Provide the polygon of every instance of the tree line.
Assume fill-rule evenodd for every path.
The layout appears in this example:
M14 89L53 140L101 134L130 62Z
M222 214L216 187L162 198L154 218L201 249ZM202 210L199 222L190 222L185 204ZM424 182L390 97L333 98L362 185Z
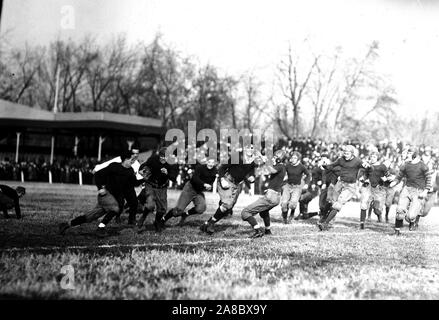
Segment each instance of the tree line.
M313 51L308 43L290 44L285 54L273 69L273 82L263 83L252 70L238 76L224 74L215 65L199 63L195 57L185 55L165 42L159 33L151 43L130 45L124 36L118 36L107 44L99 45L94 37L86 37L80 42L57 40L46 46L26 46L22 48L1 48L0 53L0 98L7 100L52 111L55 103L56 79L59 78L57 112L102 111L159 118L165 128L185 129L189 120L197 120L197 129L210 128L217 130L222 127L256 129L264 129L272 125L279 134L290 139L300 136L338 140L345 138L367 140L379 140L405 137L409 122L398 117L396 93L385 76L376 71L375 65L379 57L379 42L373 42L365 46L364 52L354 57L347 57L339 47L328 53ZM428 123L409 120L415 140L419 131L428 127Z

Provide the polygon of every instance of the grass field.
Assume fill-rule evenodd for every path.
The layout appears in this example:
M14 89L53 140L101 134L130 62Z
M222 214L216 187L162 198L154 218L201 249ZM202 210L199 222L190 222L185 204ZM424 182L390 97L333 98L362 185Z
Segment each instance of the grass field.
M96 222L69 230L64 237L57 234L57 224L75 217L94 205L96 196L95 188L64 185L26 184L27 194L21 201L24 218L20 220L0 218L0 298L97 299L439 299L439 208L435 207L427 218L422 220L418 231L410 233L406 227L400 237L389 236L393 229L390 224L378 223L374 217L364 230L358 230L359 204L352 202L338 214L334 228L326 232L318 232L315 218L286 225L281 223L279 206L271 211L273 235L254 240L247 238L252 233L248 225L240 219L240 210L255 198L242 194L232 217L219 223L215 234L211 236L199 233L198 226L215 212L218 195L208 194L208 211L201 216L189 217L185 227L174 226L179 220L170 220L169 227L160 234L153 232L151 215L148 219L149 230L140 235L124 225L110 224L111 236L99 239L95 234ZM74 289L62 289L60 285L60 271L65 264L74 268ZM173 206L177 200L178 192L168 191L168 205ZM391 218L393 222L396 207L392 207Z

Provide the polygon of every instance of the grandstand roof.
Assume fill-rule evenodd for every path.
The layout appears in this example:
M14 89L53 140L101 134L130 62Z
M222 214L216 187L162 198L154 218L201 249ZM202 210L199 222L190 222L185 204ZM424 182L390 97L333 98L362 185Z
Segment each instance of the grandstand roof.
M75 113L69 112L55 113L48 111L30 107L0 99L0 126L18 128L36 128L61 129L92 130L115 131L134 133L141 135L160 135L164 133L164 129L161 124L160 120L152 118L104 112L85 112Z

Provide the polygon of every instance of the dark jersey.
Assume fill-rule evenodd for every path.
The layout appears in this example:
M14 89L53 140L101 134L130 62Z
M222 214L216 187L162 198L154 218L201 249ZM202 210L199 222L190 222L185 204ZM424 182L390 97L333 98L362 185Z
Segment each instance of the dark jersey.
M427 165L421 161L417 163L406 162L400 167L400 171L396 180L400 180L405 177L406 179L406 186L415 188L420 189L431 189L431 176L430 171Z
M208 169L206 165L196 165L194 173L190 181L194 189L198 192L205 190L204 184L207 184L212 185L215 180L217 172L217 168L213 167L212 169Z
M379 164L377 165L372 165L368 168L365 170L365 174L366 178L368 178L372 187L377 187L378 185L383 186L385 182L381 179L388 174L388 170L386 166L383 164Z
M239 184L241 182L246 178L254 174L255 165L253 161L252 163L248 164L224 164L220 166L219 171L219 177L221 178L227 174L231 176L231 178L235 184Z
M324 183L327 187L328 186L331 184L335 185L337 183L340 171L340 167L338 166L336 166L331 169L325 169L323 173L323 185Z
M306 184L308 184L310 180L311 176L308 170L303 164L299 163L298 165L287 164L286 167L286 171L288 175L288 180L286 181L290 184L295 185L299 185L301 184L303 175L305 175L306 176L305 181Z
M95 173L95 180L96 186L100 189L105 185L106 190L112 194L116 199L120 199L127 193L129 189L139 185L144 181L142 180L137 180L134 171L131 167L126 168L120 163L111 163L111 164Z
M284 178L286 173L286 169L284 165L282 164L277 164L273 167L277 172L270 175L268 180L268 189L271 189L277 192L280 192L282 187Z
M19 198L17 193L16 190L6 185L0 185L0 192L4 195L11 199L14 203L15 210L16 214L16 216L19 220L21 217L21 212L19 202ZM8 209L4 208L2 209L6 210ZM0 204L1 206L1 202Z
M321 169L320 166L316 166L312 169L311 174L311 184L319 185L319 181L320 181L320 185L323 184L324 178L324 170Z
M340 157L334 162L328 165L324 166L324 167L328 169L332 169L337 166L341 167L340 168L339 174L340 178L341 181L349 183L355 183L357 179L358 175L360 169L363 168L362 164L362 160L356 157L351 158L353 159L347 160L342 157Z
M166 162L161 164L159 155L154 154L144 163L140 166L139 171L143 170L146 166L149 169L150 173L149 177L147 179L147 183L151 185L152 187L157 188L166 188L170 180L175 181L177 174L176 166L172 166ZM163 167L167 170L166 174L162 172Z

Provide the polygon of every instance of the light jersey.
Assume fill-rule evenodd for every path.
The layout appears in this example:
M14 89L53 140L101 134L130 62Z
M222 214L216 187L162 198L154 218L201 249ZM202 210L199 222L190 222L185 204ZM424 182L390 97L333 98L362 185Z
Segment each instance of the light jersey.
M96 165L94 169L93 168L93 172L97 172L102 169L108 166L109 164L114 163L121 163L122 161L120 156L117 157L112 159L105 162L101 164ZM131 166L133 169L136 175L136 177L138 180L143 179L142 175L139 174L140 163L137 159Z

